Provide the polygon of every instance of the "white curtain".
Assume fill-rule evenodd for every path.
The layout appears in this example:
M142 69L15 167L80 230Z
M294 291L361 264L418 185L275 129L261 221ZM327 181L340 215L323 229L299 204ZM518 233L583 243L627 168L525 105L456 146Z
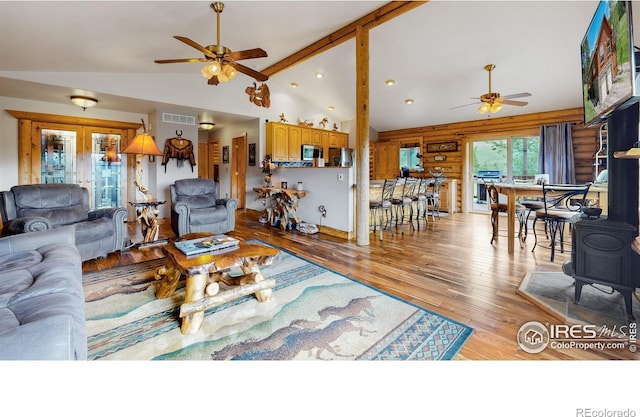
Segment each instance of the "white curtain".
M575 169L571 130L571 123L561 123L552 125L542 125L540 128L540 143L538 167L538 174L549 174L549 182L552 184L575 184Z

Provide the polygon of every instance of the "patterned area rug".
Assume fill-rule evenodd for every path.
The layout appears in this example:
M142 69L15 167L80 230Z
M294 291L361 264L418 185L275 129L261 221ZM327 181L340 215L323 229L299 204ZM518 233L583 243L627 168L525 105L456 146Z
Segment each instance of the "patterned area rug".
M154 270L163 264L163 259L84 275L89 359L132 360L291 360L295 359L346 360L446 360L454 358L473 331L470 327L406 302L282 250L276 264L262 268L264 277L276 279L273 301L260 303L251 295L207 311L201 329L194 335L182 335L180 331L179 306L184 298L184 280L180 281L178 289L171 298L155 299Z

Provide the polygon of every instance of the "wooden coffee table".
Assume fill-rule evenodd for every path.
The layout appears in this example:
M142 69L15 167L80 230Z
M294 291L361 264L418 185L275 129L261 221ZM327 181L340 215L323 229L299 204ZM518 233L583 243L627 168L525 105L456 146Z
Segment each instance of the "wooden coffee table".
M173 294L182 275L186 276L186 291L184 303L180 306L181 328L182 334L194 334L200 329L206 310L254 293L259 302L265 302L271 300L273 294L272 289L275 285L275 279L265 279L260 271L260 266L270 265L276 261L280 251L267 246L241 242L237 248L187 257L172 242L163 248L168 262L156 271L156 298L168 298ZM233 273L232 268L240 270L240 274ZM200 234L189 238L205 236ZM222 283L226 288L220 288Z

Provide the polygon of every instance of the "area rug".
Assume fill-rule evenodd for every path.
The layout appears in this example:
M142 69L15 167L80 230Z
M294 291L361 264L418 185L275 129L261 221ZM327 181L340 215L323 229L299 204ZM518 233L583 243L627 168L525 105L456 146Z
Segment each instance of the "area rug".
M184 298L184 279L173 296L166 299L155 299L155 269L164 263L161 259L84 275L89 359L128 360L289 360L297 359L342 360L446 360L454 358L473 331L470 327L387 294L281 249L277 263L262 269L263 275L276 281L273 300L261 304L251 295L206 311L203 326L196 334L184 335L180 332L179 306Z
M624 326L628 324L624 301L619 291L612 292L610 287L599 285L583 285L580 304L574 304L574 292L575 288L573 278L561 272L530 272L524 278L517 291L521 295L539 307L547 311L558 319L571 324L591 324L599 327L606 325L610 328ZM637 295L633 295L633 308L636 321L640 318L640 308Z

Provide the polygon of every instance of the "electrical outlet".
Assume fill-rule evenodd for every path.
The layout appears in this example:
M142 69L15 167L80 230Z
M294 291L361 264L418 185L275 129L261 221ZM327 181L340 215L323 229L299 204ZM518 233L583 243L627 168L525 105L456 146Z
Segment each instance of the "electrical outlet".
M321 205L319 206L319 210L322 214L322 217L326 217L327 212L324 206L325 205Z
M338 181L343 181L344 179L344 174L342 173L338 173Z

